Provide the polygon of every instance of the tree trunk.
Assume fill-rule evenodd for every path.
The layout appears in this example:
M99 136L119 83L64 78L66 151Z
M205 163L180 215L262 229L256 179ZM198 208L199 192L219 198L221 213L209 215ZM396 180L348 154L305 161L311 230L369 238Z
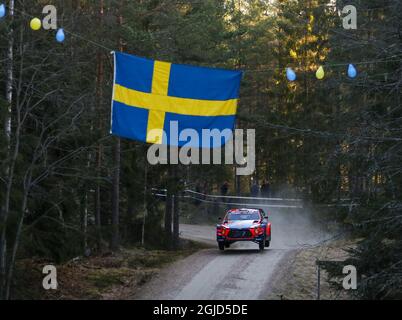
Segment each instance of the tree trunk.
M12 179L10 166L8 164L5 170L7 176L5 198L5 202L0 211L0 298L5 297L6 283L7 250L6 235L6 227L9 211L9 206L10 200ZM5 121L5 133L7 141L7 145L8 151L10 151L11 129L11 117L13 94L13 77L14 35L13 25L14 15L14 0L10 0L8 6L10 21L10 27L8 37L9 39L7 57L7 65L6 96L8 112Z
M96 157L96 165L97 179L95 189L95 202L94 206L95 212L95 224L96 228L97 248L98 252L102 252L103 249L102 244L103 243L101 225L101 189L100 185L101 169L102 159L103 147L102 143L99 143L97 148ZM97 54L97 86L96 90L98 117L98 129L102 132L102 107L103 91L104 69L104 65L103 54L99 51ZM104 10L104 1L102 0L100 2L100 26L102 30Z
M174 249L178 249L179 245L179 214L180 210L179 203L179 196L176 192L173 196L173 245Z
M80 205L81 207L82 212L81 217L81 229L83 236L83 245L84 253L87 251L88 247L88 237L87 233L88 225L88 200L87 185L84 185L82 197Z
M12 250L9 264L7 274L5 290L4 298L7 300L10 299L10 290L12 282L14 270L15 262L20 241L24 222L25 214L27 208L27 204L30 187L31 181L31 173L29 172L27 180L29 180L25 183L24 190L25 188L20 212L20 217L17 228L14 242Z
M5 236L5 232L1 232L0 245L0 299L2 299L5 297L4 290L5 292L6 282L6 251L7 245Z
M166 196L165 212L164 223L164 227L167 245L168 245L168 248L171 248L172 240L172 187L171 183L172 169L170 163L168 166L168 172L167 176L168 176Z
M114 154L114 161L113 180L112 203L112 230L111 249L116 252L119 248L120 239L119 232L119 209L120 177L120 153L121 145L120 138L116 137L115 139Z
M10 0L9 7L9 15L11 19L10 29L8 34L9 40L7 56L7 72L6 93L6 97L8 108L8 113L6 117L5 130L8 144L10 143L11 131L11 118L13 91L13 60L14 52L13 48L14 44L14 38L13 34L14 32L12 22L13 24L14 10L14 0Z
M148 172L147 163L145 163L144 176L144 208L142 228L141 243L143 247L145 244L145 229L147 214L147 170Z
M95 191L95 222L96 232L97 244L97 248L98 252L101 252L103 248L102 247L103 238L102 240L101 218L101 192L100 185L99 181L97 181ZM101 159L100 161L101 146L99 146L98 153L98 157L97 161L98 165L98 180L100 176L100 165Z
M242 55L241 48L241 32L240 32L242 25L242 4L241 0L238 0L238 15L237 28L239 32L237 36L237 47L238 45L237 52L237 59L238 57L237 65L238 69L240 69L242 64L241 61L241 53ZM237 175L237 165L235 165L234 182L235 194L240 197L241 189L241 183L240 176ZM237 118L234 129L239 128L241 127L239 118L238 120ZM233 143L235 143L235 140L233 140ZM235 137L233 134L233 138Z
M113 181L112 204L112 230L111 249L114 251L118 250L119 246L120 239L119 230L119 210L120 178L120 169L121 141L119 137L116 137L114 147L114 164ZM121 13L121 0L119 11L118 19L118 23L121 27L123 20ZM119 47L120 51L123 51L123 43L121 37L119 40Z
M167 190L166 203L165 212L164 227L167 244L169 248L171 247L172 235L172 196L169 190Z

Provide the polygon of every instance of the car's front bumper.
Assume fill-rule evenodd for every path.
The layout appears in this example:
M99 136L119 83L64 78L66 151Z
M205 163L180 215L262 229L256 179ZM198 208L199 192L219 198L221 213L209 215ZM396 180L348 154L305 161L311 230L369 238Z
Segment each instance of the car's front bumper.
M233 238L225 236L217 236L217 241L220 242L232 242L243 241L247 241L260 242L265 240L264 235L259 235L259 236L243 238Z

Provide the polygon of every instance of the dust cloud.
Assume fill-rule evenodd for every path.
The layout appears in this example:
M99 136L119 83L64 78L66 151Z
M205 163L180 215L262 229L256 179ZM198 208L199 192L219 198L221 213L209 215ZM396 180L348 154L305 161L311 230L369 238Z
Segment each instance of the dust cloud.
M322 223L317 223L312 214L307 209L295 208L275 208L261 204L261 208L268 214L268 219L272 224L272 235L271 248L276 249L295 249L316 245L332 237L326 228Z

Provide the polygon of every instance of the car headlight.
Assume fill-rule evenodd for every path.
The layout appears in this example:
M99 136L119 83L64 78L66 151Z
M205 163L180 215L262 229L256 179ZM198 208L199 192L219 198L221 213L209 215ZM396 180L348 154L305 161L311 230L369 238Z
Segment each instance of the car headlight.
M260 226L256 226L255 228L254 226L255 234L258 235L259 235L263 233L263 228Z
M227 228L223 226L221 226L221 228L219 230L220 235L225 236L227 232L228 228Z

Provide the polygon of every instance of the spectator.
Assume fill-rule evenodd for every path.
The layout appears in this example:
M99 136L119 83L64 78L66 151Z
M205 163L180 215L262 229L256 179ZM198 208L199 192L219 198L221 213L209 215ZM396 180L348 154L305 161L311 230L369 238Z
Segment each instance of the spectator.
M251 196L254 197L258 197L260 190L260 189L259 185L255 182L254 182L251 188Z
M226 196L228 193L229 188L229 184L226 180L223 185L222 185L220 189L221 193L222 196ZM227 202L227 199L226 198L222 198L222 202Z
M229 188L229 184L226 180L223 185L222 184L220 191L221 189L221 194L222 196L226 196L228 192Z
M261 187L261 191L262 197L267 198L271 197L270 196L270 185L268 181L266 180L265 179Z

